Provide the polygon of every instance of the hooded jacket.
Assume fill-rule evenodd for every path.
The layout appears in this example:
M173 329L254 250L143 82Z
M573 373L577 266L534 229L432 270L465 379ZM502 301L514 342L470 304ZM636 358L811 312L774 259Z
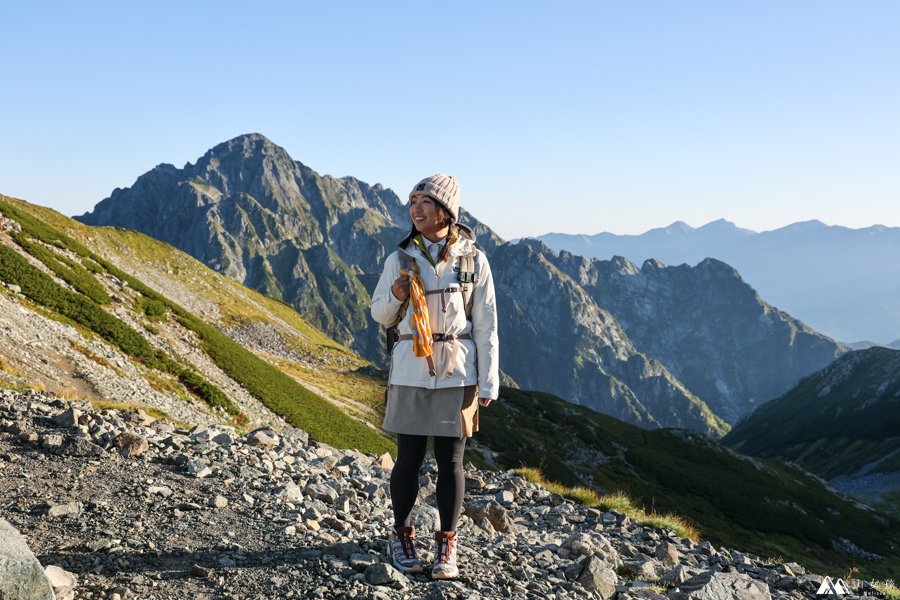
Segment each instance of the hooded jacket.
M389 384L435 389L478 385L479 397L497 399L499 392L499 348L497 330L496 300L491 271L486 256L478 249L475 257L477 277L472 294L471 322L466 318L463 294L459 291L427 295L426 299L432 332L455 335L471 334L472 340L465 339L434 343L435 376L430 375L426 359L414 355L412 340L401 340L393 345ZM469 254L474 246L474 236L468 228L459 226L459 237L449 250L449 259L434 265L420 248L411 242L412 236L401 242L399 249L386 258L384 269L372 297L371 314L376 321L387 328L396 322L403 302L394 296L391 287L400 274L402 253L415 260L426 291L459 288L458 275L460 267L460 257ZM398 327L400 335L412 334L411 310L407 310ZM455 359L451 376L447 373L455 353ZM459 345L454 353L452 344Z

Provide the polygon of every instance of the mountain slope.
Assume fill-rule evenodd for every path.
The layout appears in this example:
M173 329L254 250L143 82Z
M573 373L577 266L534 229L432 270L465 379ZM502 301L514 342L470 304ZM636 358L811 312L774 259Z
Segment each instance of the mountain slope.
M604 259L622 255L637 264L652 258L668 264L696 264L709 257L724 261L739 271L744 279L768 301L830 337L848 342L869 339L884 344L900 335L900 264L894 258L900 254L900 229L877 225L860 229L826 225L818 221L796 223L779 229L759 233L738 227L724 220L717 220L697 229L680 222L639 235L617 235L606 233L591 235L548 234L538 237L556 251L565 250L583 256Z
M537 242L522 241L543 249L543 256L576 280L598 305L610 312L636 346L665 365L669 371L727 422L734 423L762 403L787 391L803 377L829 364L844 348L763 301L733 268L717 260L707 259L695 266L667 267L650 259L639 269L625 258L615 257L610 262L583 258L564 251L558 255Z
M687 519L715 544L739 545L763 556L789 556L827 572L844 572L854 566L861 569L870 577L894 577L900 573L900 524L895 517L879 514L829 490L817 478L778 461L751 459L738 455L719 443L686 430L645 430L564 402L548 394L518 390L503 390L503 401L492 407L475 441L487 459L502 468L537 466L553 480L569 485L585 485L605 494L623 491L649 509L674 512ZM883 555L884 559L865 559L861 553L853 554L844 538L863 551Z
M833 486L874 498L884 493L900 491L900 357L900 351L881 347L874 347L845 355L821 371L807 378L783 396L764 405L735 427L723 441L736 450L748 454L789 460L830 481Z
M163 267L173 272L183 269L192 286L224 289L241 287L202 267L187 256L177 257L168 246L136 234L91 229L45 209L1 196L0 277L4 284L2 311L7 323L0 376L12 386L35 385L102 402L139 402L197 424L229 420L238 427L267 423L300 426L321 441L344 447L354 445L387 452L393 444L371 428L349 417L292 377L237 343L204 320L220 317L222 307L163 276L162 293L171 290L180 300L194 298L200 317L119 267L138 267L163 257ZM305 340L305 346L322 355L318 360L338 360L363 367L367 364L308 326L290 308L245 289L231 293L231 301L241 302L239 311L260 313L272 328ZM114 249L106 259L40 217L49 215L79 231L88 244ZM204 271L206 281L197 282L197 267ZM246 294L253 296L247 304L237 299Z
M286 152L257 133L230 140L211 149L193 165L189 163L182 169L164 164L141 176L130 189L117 189L91 212L76 218L90 225L114 225L136 230L176 246L212 268L267 295L293 305L314 324L339 342L351 344L365 355L377 355L377 327L367 319L364 287L344 258L355 263L381 263L385 248L372 233L399 218L402 208L392 192L348 178L323 177L290 158Z
M496 249L492 256L496 280L504 283L497 286L500 338L503 342L503 368L519 385L530 389L539 388L590 408L645 427L672 426L687 427L718 437L728 430L728 426L666 370L664 366L639 352L609 313L597 306L578 284L547 261L545 257L523 244L507 244Z

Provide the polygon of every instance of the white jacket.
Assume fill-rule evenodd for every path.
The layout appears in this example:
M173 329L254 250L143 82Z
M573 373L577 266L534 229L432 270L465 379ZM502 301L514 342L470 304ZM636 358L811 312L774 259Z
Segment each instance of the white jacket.
M392 353L389 384L420 387L431 389L478 385L478 397L497 399L499 392L499 351L495 294L490 266L482 251L478 249L476 257L478 278L473 291L471 322L466 318L462 292L427 294L426 299L432 332L457 335L471 333L472 340L458 340L433 343L436 376L430 375L426 359L414 356L412 339L395 342ZM391 287L399 275L401 264L399 253L405 253L416 261L426 291L458 287L459 256L470 254L472 241L461 237L449 251L451 258L434 267L419 247L411 243L388 256L381 276L372 297L371 314L376 321L387 327L395 322L402 304L393 294ZM400 335L412 333L410 308L399 325ZM451 376L447 376L449 362L453 354L453 343L458 345Z

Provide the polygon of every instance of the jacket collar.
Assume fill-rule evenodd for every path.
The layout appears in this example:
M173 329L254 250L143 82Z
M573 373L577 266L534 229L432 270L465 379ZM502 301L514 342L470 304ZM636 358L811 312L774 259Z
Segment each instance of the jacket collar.
M459 235L459 241L468 240L474 243L476 240L475 232L468 226L457 223L452 226L456 227ZM398 245L399 248L403 250L410 250L408 247L417 233L417 229L413 226L410 232Z

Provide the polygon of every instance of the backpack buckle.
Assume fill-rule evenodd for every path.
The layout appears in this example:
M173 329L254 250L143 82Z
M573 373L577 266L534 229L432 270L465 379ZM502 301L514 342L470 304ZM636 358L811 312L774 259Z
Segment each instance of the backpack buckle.
M472 272L464 272L460 271L458 279L460 283L476 283L478 278L476 273Z
M442 342L446 341L446 333L433 333L433 341L436 342Z

